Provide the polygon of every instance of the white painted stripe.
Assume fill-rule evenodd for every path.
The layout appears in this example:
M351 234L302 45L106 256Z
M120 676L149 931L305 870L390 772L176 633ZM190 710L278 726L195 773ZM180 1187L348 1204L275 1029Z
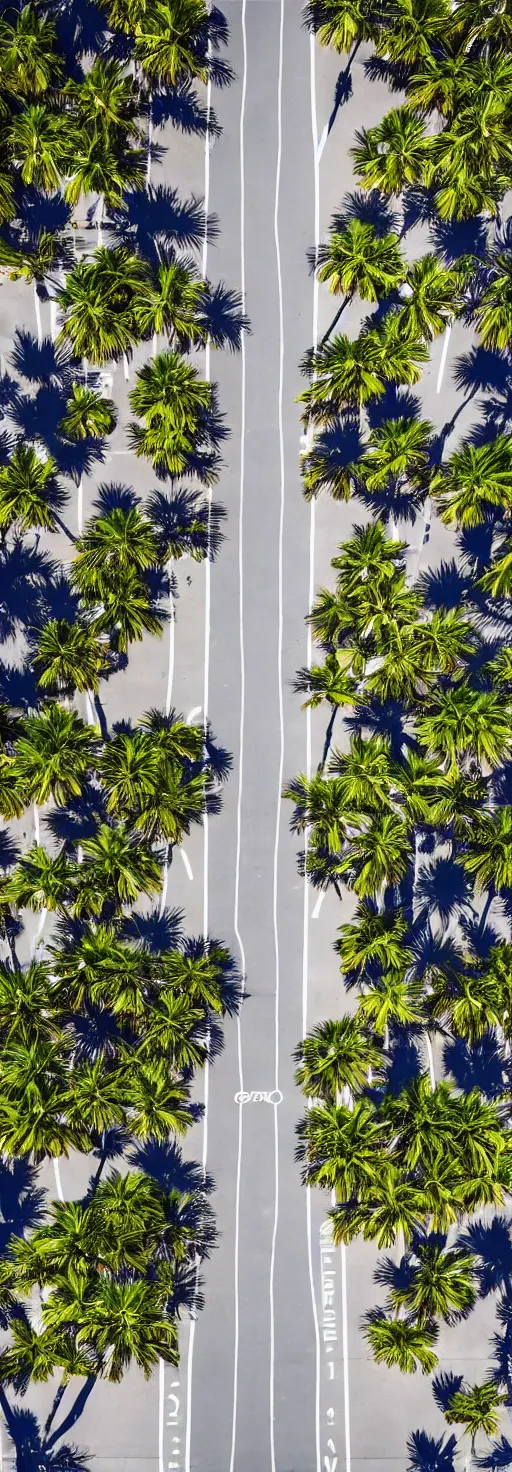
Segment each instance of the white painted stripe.
M198 715L200 715L202 707L199 704L191 709L186 718L186 724L191 725L195 720ZM208 649L209 647L209 621L205 619L206 626L205 631L205 666L206 664L206 640L208 643ZM205 667L205 685L206 687L207 671ZM208 693L206 688L206 693Z
M53 1159L54 1174L57 1193L58 1197L62 1203L65 1199L61 1181L60 1173L59 1160L56 1156Z
M314 907L312 914L312 919L315 920L319 919L320 912L323 902L325 898L325 891L322 891L319 896Z
M175 611L172 587L172 561L169 561L166 569L169 582L168 607L169 617L169 643L168 666L165 712L166 716L169 716L171 709L174 672L175 654Z
M193 873L191 865L185 850L181 846L180 851L181 855L184 865L186 871L189 879L191 882L193 879Z
M446 326L443 338L443 343L441 359L437 381L436 391L438 395L441 389L448 351L451 333L451 322Z
M311 1188L306 1187L306 1223L309 1278L315 1340L315 1426L316 1472L321 1472L320 1423L320 1334L313 1268ZM314 230L315 252L318 248L320 231L319 158L317 142L316 73L314 35L310 36L310 92L314 179ZM306 1035L308 1023L309 902L309 884L305 873L303 891L303 963L302 986L302 1035ZM310 611L314 600L315 566L315 539L316 521L315 500L310 502L308 611ZM310 778L312 763L312 730L311 709L306 709L306 774ZM313 320L312 339L315 348L318 341L318 310L319 284L315 273L313 291ZM308 623L306 661L309 668L312 663L312 631ZM307 855L308 831L305 836L305 860Z
M317 165L320 162L329 133L329 123L326 122L320 139L317 146L315 144L316 150L316 157L315 161Z
M280 962L278 911L278 877L284 758L283 656L283 561L285 494L284 427L283 420L284 368L284 320L282 266L279 230L279 214L282 158L282 105L284 42L284 0L280 0L280 13L277 112L277 150L274 205L274 230L279 312L279 354L278 421L280 477L279 495L280 499L278 545L278 610L277 675L280 737L273 864L273 915L275 974L274 1039L275 1060L274 1089L279 1091ZM275 1304L274 1296L276 1247L279 1218L279 1145L278 1106L274 1104L274 1217L271 1250L269 1290L270 1306L270 1432L271 1472L276 1472L275 1439Z
M159 1433L158 1452L159 1472L165 1472L164 1459L164 1425L165 1403L165 1367L163 1358L159 1358Z
M207 85L207 117L204 150L204 200L205 222L202 249L202 276L206 277L208 250L208 217L210 190L210 150L209 143L212 89L210 76ZM190 1472L191 1459L192 1406L193 1369L196 1323L193 1317L190 1327L187 1368L186 1393L185 1472ZM205 563L205 625L204 648L204 693L203 702L205 730L206 731L209 689L210 627L210 562L207 556ZM203 820L203 931L206 937L208 930L208 879L209 857L209 816L205 812ZM209 1062L207 1058L204 1071L204 1100L202 1160L203 1174L206 1175L208 1143L209 1093ZM210 345L207 343L205 353L205 379L210 380ZM211 491L209 495L208 532L208 542L210 532ZM196 1272L196 1292L199 1279L199 1263Z
M343 1372L344 1398L345 1444L345 1472L351 1472L350 1414L349 1389L348 1344L347 1286L346 1247L343 1243L340 1250L341 1258L342 1313Z
M234 928L240 955L242 973L245 979L246 963L244 945L239 926L239 904L241 849L241 827L244 755L245 713L244 581L243 570L243 543L245 468L246 394L246 359L244 334L241 336L241 418L239 519L238 546L239 588L240 707L239 740L239 772L237 806L237 829L235 871ZM239 1293L240 1206L243 1139L243 1106L238 1109L238 1130L235 1207L234 1248L234 1339L232 1424L229 1472L234 1472L237 1423L240 1312ZM248 59L247 54L246 0L242 0L241 21L243 52L243 69L239 126L240 188L240 245L242 306L245 310L246 281L245 276L245 165L244 138ZM242 1033L240 1010L236 1020L239 1091L244 1092Z

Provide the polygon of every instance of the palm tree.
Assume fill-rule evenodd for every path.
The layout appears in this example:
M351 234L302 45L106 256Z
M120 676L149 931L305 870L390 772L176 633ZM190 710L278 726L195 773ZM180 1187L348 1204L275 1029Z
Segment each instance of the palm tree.
M504 703L502 694L498 691L477 691L464 683L450 689L434 691L429 695L428 713L417 722L418 737L428 750L453 769L472 751L480 762L484 762L494 769L501 762L512 741L511 713Z
M24 184L35 185L48 192L52 192L60 187L62 177L66 174L76 146L76 135L71 120L62 114L55 113L44 103L31 103L13 118L9 131L9 141Z
M324 700L332 708L327 728L319 771L324 769L330 745L337 711L342 707L353 707L358 704L357 682L345 672L336 653L326 655L323 665L313 666L299 670L294 682L294 691L308 695L301 708L317 708Z
M407 485L413 490L426 491L429 460L429 447L433 433L433 426L427 421L398 416L397 418L383 421L373 430L363 456L358 462L356 470L357 476L371 492L386 490L392 487L397 490ZM387 560L391 562L391 553L387 552ZM384 535L382 527L380 535L383 541Z
M60 81L63 68L63 60L56 47L57 34L54 22L45 15L40 15L33 3L27 3L18 11L7 12L2 16L0 30L0 64L2 87L16 96L24 97L45 92Z
M63 849L54 857L39 844L34 843L8 877L5 887L4 893L9 900L21 909L27 908L35 912L57 911L62 914L66 914L70 905L74 881L74 867L68 860Z
M346 836L347 826L352 813L344 807L341 784L335 779L326 780L319 772L309 780L304 774L298 774L283 791L283 798L293 801L295 805L293 817L290 824L292 832L302 833L309 827L313 827L317 842L326 847L330 853L337 854L342 849Z
M149 1054L153 1062L160 1057L164 1060L170 1060L172 1067L189 1077L196 1068L202 1068L207 1060L209 1048L206 1017L203 1009L192 1005L190 998L167 990L159 993L151 1010L149 1024L144 1038L137 1051L137 1056L143 1058Z
M135 730L130 732L120 731L104 747L99 760L98 770L107 792L107 810L115 817L133 821L136 814L148 799L161 791L161 765L160 754L149 733Z
M71 395L66 404L66 411L57 427L58 433L64 438L73 442L89 439L100 439L112 433L117 423L117 411L114 402L82 384L74 382L71 389Z
M170 950L163 956L163 972L165 985L177 992L185 995L207 1013L232 1013L238 1010L241 998L241 979L228 950L216 941L200 938L186 941L182 949Z
M47 966L39 962L31 962L24 971L12 970L6 965L0 966L0 1026L4 1040L8 1043L12 1039L22 1041L27 1045L42 1040L50 1040L59 1035L62 1021L58 994L49 978Z
M103 247L97 249L92 260L79 260L68 274L58 299L64 315L59 341L68 341L75 356L101 366L108 361L130 351L140 335L136 320L136 301L147 278L148 268L142 259L127 247L119 246L110 250Z
M339 929L340 940L335 943L335 949L341 957L342 969L345 973L353 973L362 980L366 971L377 965L384 971L398 972L412 961L412 951L406 946L407 923L402 909L388 909L383 912L377 910L374 902L366 899L359 901L352 922L343 924Z
M494 814L480 813L476 817L473 829L469 832L464 850L458 859L468 873L474 876L477 892L485 890L491 895L503 888L510 888L512 881L512 807L500 807Z
M391 774L389 744L382 736L374 736L365 741L361 736L356 734L350 739L350 752L342 754L337 750L333 752L329 765L329 774L339 779L344 803L347 809L353 808L355 812L377 810L390 806Z
M436 46L435 55L429 54L423 56L417 70L407 80L407 99L412 108L431 113L437 111L450 122L468 94L468 89L474 81L475 65L470 60L464 45L459 50L448 49L446 43ZM460 7L456 8L459 15Z
M129 393L130 408L144 421L144 427L132 422L129 427L130 444L137 456L148 456L154 467L175 476L192 471L194 458L212 438L208 423L213 409L213 386L209 383L201 380L196 369L191 366L175 350L158 355L153 362L146 364L137 375L137 387Z
M351 218L341 231L331 230L329 243L318 250L318 277L321 282L327 282L332 293L345 296L343 302L322 339L322 343L326 342L346 306L356 292L365 300L373 302L389 296L404 280L406 267L401 255L397 236L391 233L379 235L371 224Z
M448 461L434 473L431 483L431 492L437 502L442 519L448 525L476 526L485 521L491 507L497 506L509 511L512 507L512 449L509 437L500 433L493 441L476 445L466 444L452 455Z
M27 240L20 246L14 246L0 239L0 268L8 270L10 280L24 279L33 285L38 341L40 347L43 339L40 303L40 289L52 267L57 263L62 251L57 236L49 231L42 230L34 242Z
M378 1311L372 1316L367 1316L364 1335L368 1342L375 1362L385 1364L390 1368L396 1365L402 1373L414 1374L420 1366L423 1374L430 1374L439 1361L434 1349L438 1336L438 1328L435 1324L416 1325L404 1320L386 1318L384 1311Z
M493 597L498 598L505 596L510 596L512 589L512 548L510 540L507 538L500 548L501 556L494 556L489 569L478 580L477 586ZM496 660L492 662L491 672L495 679L503 678L503 657L505 652L501 652L501 664Z
M366 828L359 833L350 837L348 851L339 863L339 871L360 898L374 897L390 886L396 886L406 873L412 851L409 828L396 814L383 812L373 817Z
M178 257L173 252L160 260L152 277L142 290L136 305L136 314L141 338L155 338L164 333L180 352L186 352L192 345L197 346L206 342L208 333L203 315L208 295L208 285L199 277L193 260L188 257Z
M459 312L463 303L460 288L460 279L457 272L442 266L433 252L414 262L407 272L403 292L404 304L400 314L403 327L412 338L421 337L429 341L443 331L447 325Z
M375 984L364 991L358 1002L357 1016L376 1033L383 1036L385 1049L389 1048L389 1029L391 1023L403 1028L418 1027L424 1022L424 1015L421 1004L421 987L404 977L403 969L386 969Z
M378 33L379 12L374 0L308 0L303 12L304 21L309 30L313 32L322 46L331 46L339 53L351 53L348 65L349 67L362 40L374 40Z
M76 543L76 557L72 572L74 582L81 595L88 598L95 596L102 600L125 577L134 574L141 575L150 568L159 565L159 552L157 538L151 522L142 514L137 506L115 506L88 522L82 535Z
M381 1050L373 1044L370 1036L356 1018L345 1016L338 1020L321 1023L312 1029L294 1051L293 1057L298 1066L295 1073L295 1081L307 1098L317 1098L335 1104L343 1090L354 1096L367 1082L370 1069L374 1075L380 1071L382 1064Z
M159 888L161 881L160 867L156 859L142 839L123 823L113 829L106 824L101 824L93 837L84 839L82 844L84 869L86 881L105 895L107 901L112 899L119 910L125 903L133 903L141 893L149 895L154 894Z
M172 87L191 78L206 82L209 70L208 53L209 19L206 0L153 0L152 5L145 10L135 30L135 56L149 82Z
M104 643L92 627L80 622L71 623L66 619L51 619L38 634L35 650L31 653L31 659L38 675L38 685L42 690L57 694L61 697L69 697L76 691L97 693L101 676L108 669L108 658Z
M382 27L377 37L376 49L378 54L383 55L393 62L408 66L419 64L429 60L433 51L444 42L451 26L452 14L448 0L401 0L393 9L390 22L387 26Z
M407 1242L416 1234L424 1218L424 1200L421 1190L412 1182L404 1178L403 1172L386 1161L384 1169L365 1191L356 1206L352 1203L335 1206L329 1214L332 1224L333 1241L335 1245L350 1241L361 1230L365 1240L377 1241L379 1248L392 1246L399 1235Z
M372 1185L380 1171L379 1161L382 1150L383 1131L374 1106L368 1098L357 1099L353 1108L332 1104L312 1105L297 1127L298 1140L297 1159L304 1161L303 1176L305 1183L319 1185L335 1190L339 1201L350 1201L355 1193Z
M467 1315L474 1306L477 1296L474 1281L475 1260L472 1254L460 1248L445 1249L440 1241L428 1236L415 1239L413 1260L409 1267L407 1282L391 1289L390 1298L393 1308L397 1311L403 1310L421 1326L440 1318L450 1324Z
M367 583L375 589L383 584L394 581L397 573L402 573L405 567L403 555L406 545L388 537L384 525L381 521L371 522L363 526L354 526L352 538L342 544L339 555L332 559L331 565L338 573L337 590L341 597L359 592L361 583ZM378 440L372 439L372 444L377 444Z
M71 99L75 116L80 130L89 135L97 134L108 144L110 138L125 139L139 136L138 111L138 90L132 77L126 75L123 66L115 59L96 55L91 66L78 81L71 79L66 82L65 95Z
M434 1018L439 1019L457 1036L463 1037L473 1046L493 1027L503 1027L504 1002L501 988L493 975L475 973L473 969L468 975L447 976L442 973L434 975L431 993L428 1000L429 1010Z
M95 593L83 594L84 600L92 606L92 622L98 634L108 632L111 644L119 653L126 653L131 642L141 642L146 632L160 638L166 618L166 612L154 603L144 580L133 571L126 571L112 578L110 586L105 585L99 606Z
M385 393L386 383L411 384L418 382L421 376L420 365L428 359L427 347L417 340L406 339L400 334L399 313L387 317L379 329L370 328L353 341L341 334L306 358L303 371L313 374L312 382L298 397L297 401L305 404L304 420L326 425L336 420L340 413L349 406L360 411L368 401L380 398Z
M44 460L40 459L33 446L20 441L15 448L8 462L0 468L0 530L14 527L21 533L36 527L54 532L58 522L58 513L67 502L68 496L57 480L55 461L49 456Z
M500 1408L505 1402L506 1396L500 1393L494 1381L468 1386L455 1392L450 1398L444 1412L445 1418L448 1424L463 1424L471 1438L471 1449L474 1456L476 1438L480 1430L488 1437L496 1434L499 1428Z
M137 1067L131 1070L127 1083L125 1096L129 1113L130 1127L135 1138L141 1140L167 1140L170 1133L184 1135L192 1122L189 1085L180 1080L176 1081L170 1074L168 1064L157 1060L145 1064L137 1063Z
M473 317L482 342L485 347L503 349L508 347L512 332L512 265L508 253L500 252L492 257L491 268L486 273L486 282L473 313Z
M415 185L422 182L428 155L428 142L422 117L406 106L389 111L379 124L367 130L356 131L356 145L350 149L357 178L362 187L366 189L376 188L385 194L399 195L406 185Z
M105 205L125 211L124 190L140 190L144 188L145 176L141 151L126 144L121 148L109 133L103 134L93 134L92 139L83 134L75 151L70 169L71 176L65 190L66 201L72 205L77 203L81 195L98 194L99 200L96 212L97 240L99 249L103 246L102 229Z
M75 711L67 711L55 701L43 706L40 714L28 717L24 722L23 733L15 743L16 767L29 799L39 806L47 802L51 796L57 805L65 805L74 797L80 797L96 754L97 736L81 719Z

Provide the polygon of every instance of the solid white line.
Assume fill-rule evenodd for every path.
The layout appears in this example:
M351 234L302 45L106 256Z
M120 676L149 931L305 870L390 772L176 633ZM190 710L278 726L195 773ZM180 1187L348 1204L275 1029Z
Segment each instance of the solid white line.
M191 882L193 879L193 873L191 865L185 850L181 846L180 851L181 855L184 865L186 871L189 879Z
M240 955L242 975L245 980L246 964L244 945L239 926L239 905L243 776L245 715L244 585L243 568L243 531L245 476L246 378L245 338L242 333L241 346L241 418L239 519L238 542L239 594L240 698L239 745L239 774L237 804L237 832L235 869L234 928ZM243 1105L238 1109L238 1131L235 1206L234 1254L234 1343L232 1427L229 1472L234 1472L236 1442L239 1354L239 1263L241 1176L243 1141ZM242 306L245 310L246 283L245 278L245 169L244 136L247 77L247 53L246 0L242 0L241 23L243 50L243 70L239 127L240 183L240 241ZM239 1090L244 1091L241 1014L239 1010L236 1023Z
M275 1009L274 1014L275 1090L279 1090L280 960L278 913L278 873L285 742L283 696L283 563L285 496L284 428L283 421L284 365L284 322L281 250L279 232L279 213L282 155L282 103L284 36L284 0L280 0L280 14L277 113L277 150L274 211L274 231L279 311L279 361L278 416L280 477L279 493L280 497L278 547L278 616L277 671L280 740L276 802L276 819L273 862L273 919L275 966ZM276 1247L279 1217L279 1145L278 1106L274 1104L274 1218L271 1251L269 1289L270 1307L270 1434L271 1472L276 1472L275 1441L275 1311L274 1292Z
M311 1187L306 1188L306 1223L309 1279L315 1339L315 1426L316 1472L321 1472L320 1423L320 1334L313 1268L311 1201ZM318 249L320 232L319 161L317 141L316 73L314 35L310 36L310 89L314 179L314 232L315 250ZM305 871L303 891L303 964L302 987L302 1035L306 1035L308 1023L308 969L309 947L309 884ZM308 612L312 607L314 596L315 568L315 540L316 520L315 503L313 499L310 504ZM312 732L311 709L306 710L306 774L310 778L312 763ZM313 347L318 343L318 317L319 285L315 271L313 291ZM309 668L312 663L312 631L308 623L306 660ZM305 862L307 857L308 831L305 835Z
M341 1258L342 1313L343 1370L344 1398L345 1442L345 1472L351 1472L350 1418L349 1386L348 1349L347 1284L346 1247L343 1243L340 1250Z
M312 914L312 919L317 920L319 916L322 905L325 898L325 891L322 891L319 896L314 907Z
M207 83L207 117L204 150L204 200L205 222L202 249L202 276L206 278L208 250L208 218L210 187L210 155L209 142L211 107L211 76ZM193 1317L190 1324L187 1367L186 1396L185 1460L185 1472L190 1472L191 1459L192 1407L192 1387L196 1321ZM205 561L205 628L204 651L204 693L203 702L205 733L206 733L209 692L210 624L210 562L208 556ZM208 879L209 857L209 815L205 812L203 820L203 932L206 938L208 931ZM208 1142L209 1080L209 1062L207 1057L204 1072L204 1104L202 1162L203 1174L206 1175ZM210 380L210 346L208 342L205 352L205 379ZM211 490L209 494L208 535L209 541L211 498ZM196 1292L199 1278L199 1263L196 1272Z
M445 329L443 340L443 345L440 365L438 374L436 390L438 395L441 389L444 371L446 363L451 332L451 323L448 323Z
M159 1472L165 1472L164 1461L164 1425L165 1403L165 1367L163 1358L159 1358L159 1439L158 1450Z
M60 1201L64 1203L65 1198L62 1186L60 1174L59 1160L57 1157L53 1157L54 1174L56 1186L57 1194Z
M172 587L172 561L167 564L167 571L169 582L168 607L169 609L169 650L165 713L168 717L171 710L175 655L175 611Z

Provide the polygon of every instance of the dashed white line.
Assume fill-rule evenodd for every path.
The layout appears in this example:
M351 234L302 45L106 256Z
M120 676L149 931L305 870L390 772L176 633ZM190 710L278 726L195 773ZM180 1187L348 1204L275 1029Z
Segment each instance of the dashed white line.
M180 851L184 866L190 881L194 880L193 879L193 873L191 865L185 850L181 846Z
M169 648L165 713L168 717L171 710L175 655L175 612L172 582L172 561L167 564L167 572L169 583L168 603L169 621Z
M319 896L312 912L312 919L316 921L319 917L321 908L325 898L325 891L322 891Z
M443 340L442 354L438 374L436 390L437 394L439 394L441 389L448 351L451 333L451 323L448 323L445 329Z
M246 961L243 941L239 926L239 904L241 849L241 831L245 719L244 587L243 566L243 534L245 471L246 376L245 339L242 333L241 348L241 409L240 476L238 551L239 583L240 713L239 734L239 774L237 804L237 830L235 872L234 928L240 955L242 974L245 978ZM235 1202L234 1265L234 1333L233 1402L229 1472L234 1472L237 1420L239 1345L239 1260L241 1175L243 1140L243 1107L238 1110L238 1134ZM246 283L245 278L245 169L244 136L247 81L247 49L246 0L242 0L241 21L243 52L243 70L239 127L240 177L240 240L242 305L245 310ZM241 1016L239 1011L236 1022L239 1089L244 1092Z
M279 1092L280 959L278 915L278 871L285 742L283 696L283 554L285 498L285 474L283 404L284 380L284 322L281 250L279 232L279 213L282 155L282 101L284 42L284 0L280 0L279 52L277 106L277 151L274 208L274 230L279 312L279 359L278 416L280 480L279 494L278 573L278 615L277 670L280 739L273 866L273 919L275 966L275 1007L274 1012L275 1090ZM276 1245L279 1220L279 1144L278 1107L274 1104L274 1219L272 1236L269 1287L270 1309L270 1434L271 1472L276 1472L275 1441L275 1309L274 1296Z
M326 122L320 139L318 143L315 147L315 160L317 164L320 162L329 133L329 123Z

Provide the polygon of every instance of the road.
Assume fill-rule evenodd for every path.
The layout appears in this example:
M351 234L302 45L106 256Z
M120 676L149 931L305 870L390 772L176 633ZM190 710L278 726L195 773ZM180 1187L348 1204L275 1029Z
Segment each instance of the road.
M323 716L305 716L290 686L295 671L309 657L304 618L315 587L329 580L329 561L363 509L322 501L313 509L302 500L298 467L300 356L332 316L332 301L315 287L306 258L352 183L348 151L356 126L377 121L390 102L385 87L366 81L362 61L355 66L353 95L326 137L338 70L334 56L316 50L301 27L298 0L226 0L233 83L210 99L222 131L214 140L164 127L154 134L165 150L151 177L203 199L214 228L195 244L210 277L242 290L251 327L240 354L211 353L205 367L216 382L230 435L223 449L224 468L213 498L226 509L225 542L213 566L181 565L177 572L176 624L170 634L133 649L128 672L108 682L105 703L108 722L172 700L185 714L208 715L218 738L234 757L221 812L187 842L185 860L170 871L168 899L186 908L188 931L210 930L231 946L246 974L246 998L238 1023L227 1023L225 1050L200 1083L206 1116L187 1143L187 1152L213 1177L220 1242L204 1272L205 1307L193 1324L183 1323L181 1370L165 1370L147 1385L133 1372L117 1387L97 1386L71 1436L94 1455L96 1472L275 1472L376 1472L388 1463L397 1472L407 1468L406 1439L419 1426L440 1437L444 1425L427 1383L373 1366L360 1333L360 1315L383 1295L373 1282L375 1252L360 1242L335 1254L321 1234L326 1202L303 1191L294 1159L295 1129L301 1103L293 1082L292 1051L306 1027L346 1006L332 944L338 924L351 913L328 895L321 906L297 874L296 849L280 794L285 779L318 763L323 739ZM112 391L121 411L111 455L85 482L84 515L90 512L100 483L118 481L144 494L153 485L149 469L126 454L127 389L121 365L113 375ZM468 1323L441 1336L441 1361L474 1381L485 1376L488 1317L480 1306ZM462 327L452 333L443 379L439 382L443 345L437 341L420 390L425 413L440 425L456 407L449 365L465 344ZM435 525L423 546L421 525L410 533L413 566L435 565L450 552L449 536ZM0 347L7 355L10 331L22 321L35 330L26 293L10 288ZM85 1161L73 1160L60 1165L64 1195L79 1193L87 1176ZM425 249L425 236L419 230L406 239L411 255ZM52 537L52 551L68 561L70 543ZM347 330L357 331L358 309L347 311ZM467 410L457 425L462 434L470 422ZM38 1411L48 1390L31 1400Z

